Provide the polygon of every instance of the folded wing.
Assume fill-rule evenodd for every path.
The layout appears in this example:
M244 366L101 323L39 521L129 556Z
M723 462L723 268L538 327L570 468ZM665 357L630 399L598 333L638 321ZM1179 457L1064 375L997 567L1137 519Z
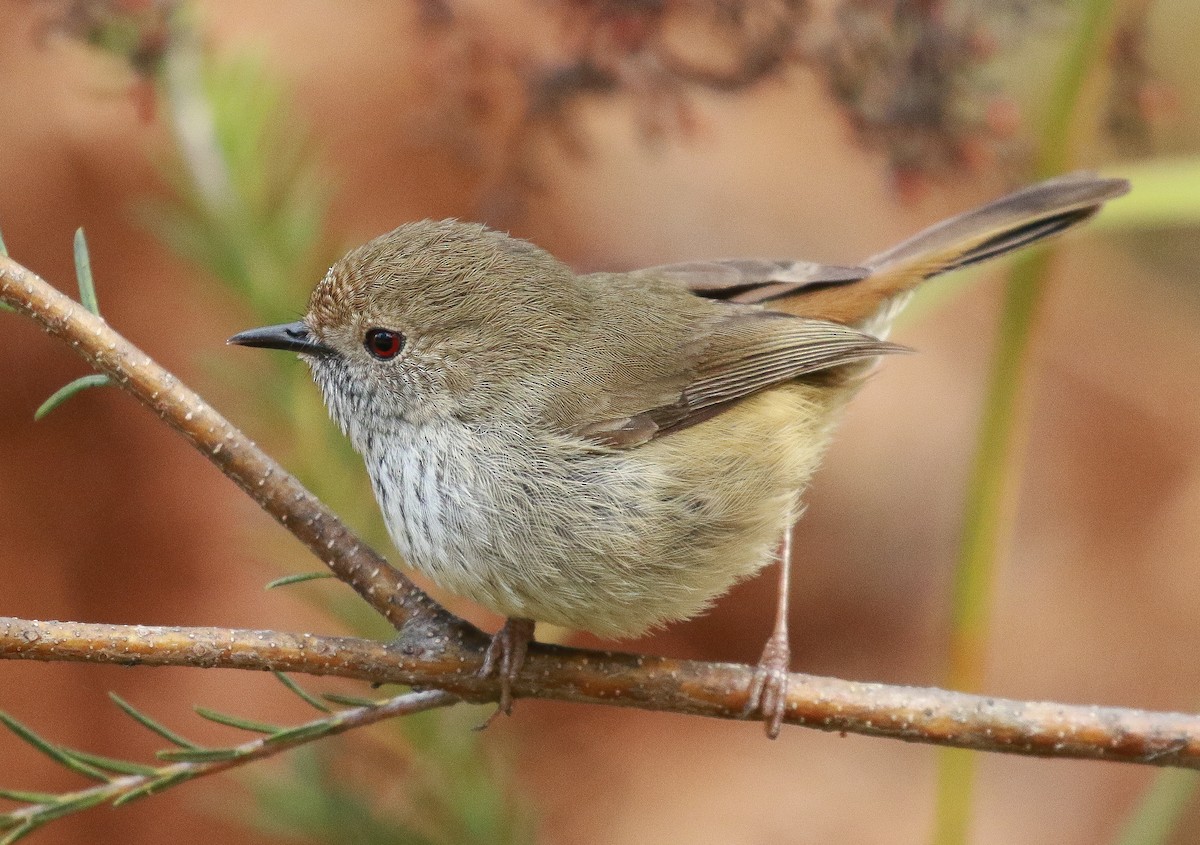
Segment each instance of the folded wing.
M708 419L748 397L775 386L885 354L905 351L905 347L883 341L847 326L744 307L731 307L728 312L701 333L679 359L687 364L681 390L667 401L629 409L627 414L582 422L573 432L599 444L619 448L635 446ZM635 388L626 395L637 396Z

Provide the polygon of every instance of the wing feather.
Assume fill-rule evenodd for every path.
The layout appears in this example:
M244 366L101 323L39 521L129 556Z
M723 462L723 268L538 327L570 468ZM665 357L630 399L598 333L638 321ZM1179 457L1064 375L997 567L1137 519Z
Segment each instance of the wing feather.
M695 341L684 387L669 401L650 407L632 409L624 416L588 422L575 428L575 433L604 446L627 448L707 420L740 400L777 385L856 362L907 349L840 324L743 307L734 307Z
M698 295L708 298L750 303L761 303L780 296L791 295L804 290L852 283L866 278L870 272L868 268L821 264L807 261L786 260L730 259L725 260L690 262L653 267L643 272L678 283Z

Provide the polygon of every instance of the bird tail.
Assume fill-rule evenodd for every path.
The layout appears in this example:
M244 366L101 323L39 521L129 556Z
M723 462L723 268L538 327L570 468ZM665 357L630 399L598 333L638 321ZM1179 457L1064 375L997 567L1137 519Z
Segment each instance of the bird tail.
M774 307L803 316L819 316L878 332L885 332L892 318L907 300L909 293L925 279L998 256L1055 235L1095 215L1105 202L1129 191L1128 180L1100 177L1084 171L1038 183L935 225L896 246L864 261L862 266L871 272L862 280L845 285L835 285L798 294L786 303L773 303Z

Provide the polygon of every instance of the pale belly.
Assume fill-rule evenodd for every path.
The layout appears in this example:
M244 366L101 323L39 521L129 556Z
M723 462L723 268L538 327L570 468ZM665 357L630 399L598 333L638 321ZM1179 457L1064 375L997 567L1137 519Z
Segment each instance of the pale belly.
M393 540L409 564L445 588L505 616L530 618L612 637L633 636L659 624L696 615L733 584L770 562L781 537L799 512L799 497L827 440L828 414L809 402L812 389L796 385L753 398L704 423L632 449L600 454L523 443L515 446L496 432L411 426L377 440L373 454L365 455L377 497Z

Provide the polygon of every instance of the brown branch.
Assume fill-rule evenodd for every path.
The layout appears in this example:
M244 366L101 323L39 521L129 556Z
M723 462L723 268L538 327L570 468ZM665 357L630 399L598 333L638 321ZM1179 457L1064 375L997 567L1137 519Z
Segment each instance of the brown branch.
M1116 708L1019 701L925 688L865 683L801 674L790 675L787 722L829 731L849 732L972 749L1048 757L1092 759L1200 769L1200 716ZM479 655L463 666L456 657L402 654L394 646L364 639L216 628L181 628L31 621L0 617L0 658L33 660L271 670L344 677L370 682L430 686L466 700L493 700L496 683L478 677ZM739 718L753 670L746 666L544 646L533 652L515 690L519 695L580 703L604 704L729 719Z
M360 541L318 500L196 395L96 317L11 260L0 257L0 299L32 317L178 430L397 627L401 636L393 643L270 632L38 622L0 618L0 658L286 670L437 688L464 699L494 700L498 692L496 681L478 677L484 639L477 630L447 613ZM785 721L792 724L966 748L1039 756L1098 759L1200 769L1200 718L1188 715L988 698L934 689L863 683L796 674L791 676ZM516 695L729 718L740 715L752 673L748 667L535 645L514 688Z

